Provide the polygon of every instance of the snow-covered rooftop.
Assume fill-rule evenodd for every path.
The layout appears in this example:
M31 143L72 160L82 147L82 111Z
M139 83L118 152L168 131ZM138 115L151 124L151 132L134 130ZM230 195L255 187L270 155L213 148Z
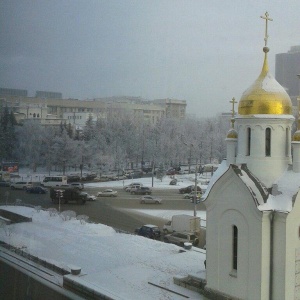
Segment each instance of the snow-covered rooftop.
M4 230L0 230L0 239L18 248L26 249L25 251L66 269L71 265L75 265L83 269L78 276L69 275L81 284L92 286L94 290L111 295L115 295L117 299L181 299L183 297L153 285L154 284L180 293L192 299L202 299L200 294L178 286L173 283L173 276L186 276L190 274L205 278L204 264L205 252L195 248L183 252L181 247L152 240L139 236L120 233L105 225L85 223L77 219L65 220L59 215L50 215L49 211L37 210L27 207L9 206L0 207L32 218L32 222L21 223L9 225L11 234L6 234Z
M278 187L275 189L279 192L274 193L270 192L269 194L267 190L259 180L253 176L249 176L249 172L247 172L239 165L240 171L238 175L252 193L256 200L257 205L259 210L263 211L270 210L285 212L290 212L293 207L293 200L294 196L298 193L300 185L300 173L296 173L290 169L286 170L278 180L273 184ZM203 194L202 200L205 201L210 191L215 183L228 169L226 160L224 160L219 167L212 177L204 195Z

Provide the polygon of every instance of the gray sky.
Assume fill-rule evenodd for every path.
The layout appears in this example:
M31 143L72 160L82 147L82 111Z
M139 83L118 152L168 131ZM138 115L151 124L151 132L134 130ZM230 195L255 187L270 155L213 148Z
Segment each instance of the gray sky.
M201 116L213 116L218 113L230 111L230 101L233 96L238 100L244 90L248 88L258 76L262 67L265 23L261 18L267 10L274 21L269 23L269 63L271 71L275 77L275 54L289 51L291 46L300 45L300 0L211 0L207 1L197 0L109 0L105 1L97 0L35 0L0 0L0 87L27 89L31 97L38 90L62 92L64 98L76 98L81 99L111 96L140 96L147 99L170 98L188 100L187 112Z

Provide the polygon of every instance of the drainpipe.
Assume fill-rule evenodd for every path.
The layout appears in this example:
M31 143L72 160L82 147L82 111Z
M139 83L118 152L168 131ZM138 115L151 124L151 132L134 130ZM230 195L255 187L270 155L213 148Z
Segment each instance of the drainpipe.
M270 220L270 274L269 291L269 300L272 300L273 298L273 261L274 252L273 250L274 232L274 222L275 210L271 211Z

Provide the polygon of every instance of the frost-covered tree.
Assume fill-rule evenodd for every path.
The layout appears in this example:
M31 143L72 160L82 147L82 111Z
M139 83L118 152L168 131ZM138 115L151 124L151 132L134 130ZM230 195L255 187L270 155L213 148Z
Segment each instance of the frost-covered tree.
M165 170L164 165L163 163L160 163L158 169L156 171L156 178L161 180L162 181L166 174Z

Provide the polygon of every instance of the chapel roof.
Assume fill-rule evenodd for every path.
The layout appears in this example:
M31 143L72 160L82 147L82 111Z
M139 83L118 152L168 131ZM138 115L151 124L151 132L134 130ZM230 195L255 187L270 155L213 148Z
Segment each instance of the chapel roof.
M216 182L230 170L234 172L245 185L251 194L254 201L257 207L260 211L277 211L289 213L293 207L295 198L299 190L300 173L296 173L291 170L286 170L278 181L274 183L273 187L271 189L267 189L261 181L252 174L245 164L227 166L226 160L224 160L213 176L204 195L202 196L201 201L206 201Z

